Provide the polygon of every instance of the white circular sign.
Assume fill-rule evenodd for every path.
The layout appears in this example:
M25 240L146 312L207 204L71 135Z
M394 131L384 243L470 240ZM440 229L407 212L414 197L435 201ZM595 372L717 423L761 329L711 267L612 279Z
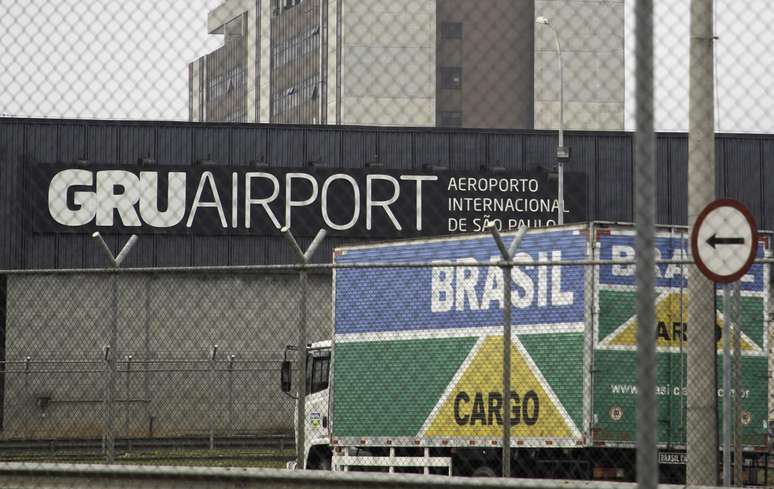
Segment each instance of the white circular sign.
M744 426L749 426L752 420L752 416L750 412L743 410L741 413L741 424Z
M692 231L691 242L693 257L698 267L707 278L716 282L727 283L739 280L749 269L755 257L757 245L757 234L755 221L750 212L739 202L727 198L710 203L699 215Z
M623 410L620 406L616 405L613 405L609 410L609 415L612 420L617 422L621 420L623 416Z

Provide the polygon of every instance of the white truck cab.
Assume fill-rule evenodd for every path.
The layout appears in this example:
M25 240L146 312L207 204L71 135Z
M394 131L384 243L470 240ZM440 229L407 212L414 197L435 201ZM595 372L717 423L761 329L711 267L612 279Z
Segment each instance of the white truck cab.
M304 419L305 438L304 457L306 465L303 469L330 470L332 457L329 434L329 385L331 358L331 341L321 341L308 345L305 353L306 369ZM292 394L292 381L293 375L292 364L288 358L288 352L296 350L296 346L288 346L285 351L285 358L282 364L281 377L282 391L297 400L298 397ZM299 439L298 434L299 427L294 422L296 443ZM297 420L299 406L297 401L293 418ZM288 462L288 469L296 469L296 462Z

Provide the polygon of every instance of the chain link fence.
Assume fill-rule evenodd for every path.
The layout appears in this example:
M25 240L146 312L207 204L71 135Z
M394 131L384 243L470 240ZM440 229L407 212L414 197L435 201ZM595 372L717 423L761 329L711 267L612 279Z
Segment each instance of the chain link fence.
M666 483L697 485L761 485L769 482L771 234L774 224L774 196L766 184L774 173L769 60L766 22L774 13L771 2L718 0L248 0L0 2L0 230L0 461L215 465L450 475L634 481L643 489Z
M625 225L568 225L527 232L401 241L336 248L333 264L175 269L17 272L6 275L5 360L3 364L3 427L0 454L5 460L60 461L265 466L304 463L307 469L359 470L483 476L501 474L507 459L512 477L631 480L635 477L638 393L636 358L638 333L634 227ZM655 370L656 441L659 448L659 477L662 483L684 482L687 434L688 366L689 242L686 228L662 228L656 233ZM767 456L769 313L769 239L763 235L753 266L741 281L739 306L731 327L741 367L732 388L739 447L744 451L740 477L748 484L765 484ZM705 303L716 309L717 324L708 330L721 352L727 322L721 289ZM721 409L728 387L720 383L711 405ZM706 376L722 378L722 356L717 355L717 373ZM300 418L295 402L303 394L305 408ZM511 329L510 346L503 346L503 330ZM301 325L306 335L301 349L298 343Z

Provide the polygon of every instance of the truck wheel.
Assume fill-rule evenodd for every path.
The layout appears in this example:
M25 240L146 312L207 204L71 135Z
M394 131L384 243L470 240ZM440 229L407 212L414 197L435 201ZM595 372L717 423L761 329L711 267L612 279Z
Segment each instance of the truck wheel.
M472 474L473 477L497 477L498 475L493 468L487 465L481 465L474 470Z
M332 463L332 451L328 448L316 448L311 451L307 465L308 468L312 470L321 470L330 471Z

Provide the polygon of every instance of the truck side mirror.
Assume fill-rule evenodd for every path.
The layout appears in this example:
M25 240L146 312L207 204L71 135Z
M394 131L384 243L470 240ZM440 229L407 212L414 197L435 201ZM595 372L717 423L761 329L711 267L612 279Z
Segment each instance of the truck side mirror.
M291 389L291 362L288 360L284 360L281 365L281 388L282 392L289 393Z

